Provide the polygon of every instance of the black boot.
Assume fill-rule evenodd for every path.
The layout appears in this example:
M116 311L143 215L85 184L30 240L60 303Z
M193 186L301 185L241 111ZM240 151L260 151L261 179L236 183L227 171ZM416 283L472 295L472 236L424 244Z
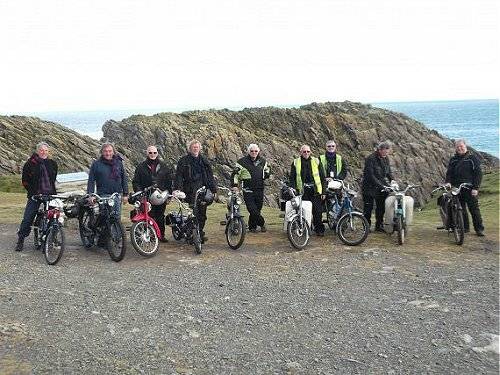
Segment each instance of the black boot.
M18 252L23 250L24 240L24 238L18 238L17 245L16 243L15 251L19 251Z

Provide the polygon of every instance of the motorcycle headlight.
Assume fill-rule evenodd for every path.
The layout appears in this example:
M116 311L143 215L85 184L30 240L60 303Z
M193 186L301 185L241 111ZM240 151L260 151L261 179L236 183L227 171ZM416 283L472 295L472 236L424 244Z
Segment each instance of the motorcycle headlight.
M300 198L296 197L292 199L291 202L292 207L295 209L299 207L299 199Z
M242 199L239 197L236 198L236 203L239 205L243 204L242 203Z
M134 202L134 207L138 209L140 207L141 203L139 201L135 201L137 202Z
M110 199L109 201L108 199L108 204L111 208L112 207L115 205L115 201L114 199Z

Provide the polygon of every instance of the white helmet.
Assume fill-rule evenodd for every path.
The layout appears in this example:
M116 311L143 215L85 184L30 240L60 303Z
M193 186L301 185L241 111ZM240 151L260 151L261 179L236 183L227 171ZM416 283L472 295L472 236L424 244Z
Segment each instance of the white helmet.
M337 190L342 188L342 183L340 181L334 180L329 180L327 188L330 190Z
M151 195L149 199L150 203L153 205L159 205L163 204L167 200L168 194L168 190L162 191L158 189L155 189L155 190Z

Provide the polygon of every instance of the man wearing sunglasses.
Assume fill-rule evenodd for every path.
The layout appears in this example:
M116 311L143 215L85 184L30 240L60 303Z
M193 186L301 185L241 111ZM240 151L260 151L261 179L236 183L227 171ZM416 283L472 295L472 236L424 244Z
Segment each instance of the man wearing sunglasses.
M326 178L332 178L342 180L344 180L347 175L348 171L348 165L345 159L342 158L337 152L337 148L336 144L333 140L329 140L326 144L326 150L324 154L320 155L320 161L323 168L323 171Z
M147 147L146 155L146 159L136 167L132 182L134 193L155 184L157 185L159 189L172 191L173 173L172 169L163 161L159 157L157 146L151 145ZM160 205L152 205L150 213L151 217L155 220L159 227L161 234L160 242L167 242L165 234L165 216L166 202Z
M302 145L300 151L301 156L292 162L290 174L290 185L304 195L302 200L307 200L312 202L312 206L313 222L315 231L318 236L324 236L325 227L322 221L322 201L325 197L324 194L325 178L322 165L319 159L311 156L311 151L309 145Z
M253 233L257 231L258 225L261 232L266 232L265 221L261 213L264 195L264 180L270 177L270 169L265 159L260 156L260 147L256 144L250 144L247 149L248 154L237 161L236 168L232 175L232 186L236 191L241 182L243 189L243 197L247 208L249 212L249 219L248 223L249 231Z

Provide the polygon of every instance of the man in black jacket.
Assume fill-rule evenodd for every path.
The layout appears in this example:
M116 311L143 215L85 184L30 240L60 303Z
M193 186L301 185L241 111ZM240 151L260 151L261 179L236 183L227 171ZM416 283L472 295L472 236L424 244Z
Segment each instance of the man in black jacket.
M484 236L484 228L479 207L478 196L480 186L482 178L482 173L479 160L476 155L468 151L465 140L460 139L455 142L455 148L456 154L450 159L447 170L446 177L446 182L457 188L462 183L468 183L472 184L472 189L462 189L460 194L459 199L463 208L464 228L465 232L469 232L469 220L466 207L467 205L471 214L474 228L478 236Z
M142 190L154 184L156 184L160 190L167 190L172 191L172 178L173 174L171 168L168 167L167 164L159 159L157 147L151 144L147 149L147 156L145 160L136 167L132 183L134 192ZM166 202L160 205L152 205L150 215L158 225L161 233L160 242L168 242L165 236L165 214Z
M193 206L196 192L200 187L205 186L215 195L217 191L212 169L207 159L200 154L201 150L201 143L196 140L192 140L188 146L188 154L180 158L177 164L174 186L176 190L182 190L186 195L186 201ZM198 220L203 241L208 240L203 230L207 219L206 214L207 205L198 205Z
M250 144L247 149L248 154L237 161L236 168L232 175L232 186L236 191L242 183L243 193L243 197L248 211L250 215L248 225L250 232L256 232L259 225L261 232L266 232L265 221L261 213L264 195L264 180L270 177L270 169L265 159L260 156L260 149L257 144Z
M48 158L49 150L48 144L44 142L39 142L36 147L36 151L23 166L22 175L22 183L26 190L28 199L21 224L18 231L18 239L15 250L18 251L23 251L24 238L28 236L31 230L31 226L38 210L40 202L31 199L32 196L38 194L56 194L55 183L58 167L56 162Z
M322 221L322 202L325 198L324 192L325 186L325 177L323 173L323 168L319 159L311 156L311 151L309 145L302 145L300 151L301 156L293 161L290 172L290 185L303 194L303 200L312 201L312 210L314 229L317 235L321 237L324 236L325 227ZM311 187L305 188L306 184Z
M375 215L376 219L375 227L375 231L384 232L383 225L383 218L385 211L385 203L388 193L381 191L384 186L388 186L393 178L391 171L388 155L390 148L390 142L381 142L377 147L376 151L370 155L365 160L365 164L362 182L362 191L364 206L364 215L370 225L374 201L376 205Z

